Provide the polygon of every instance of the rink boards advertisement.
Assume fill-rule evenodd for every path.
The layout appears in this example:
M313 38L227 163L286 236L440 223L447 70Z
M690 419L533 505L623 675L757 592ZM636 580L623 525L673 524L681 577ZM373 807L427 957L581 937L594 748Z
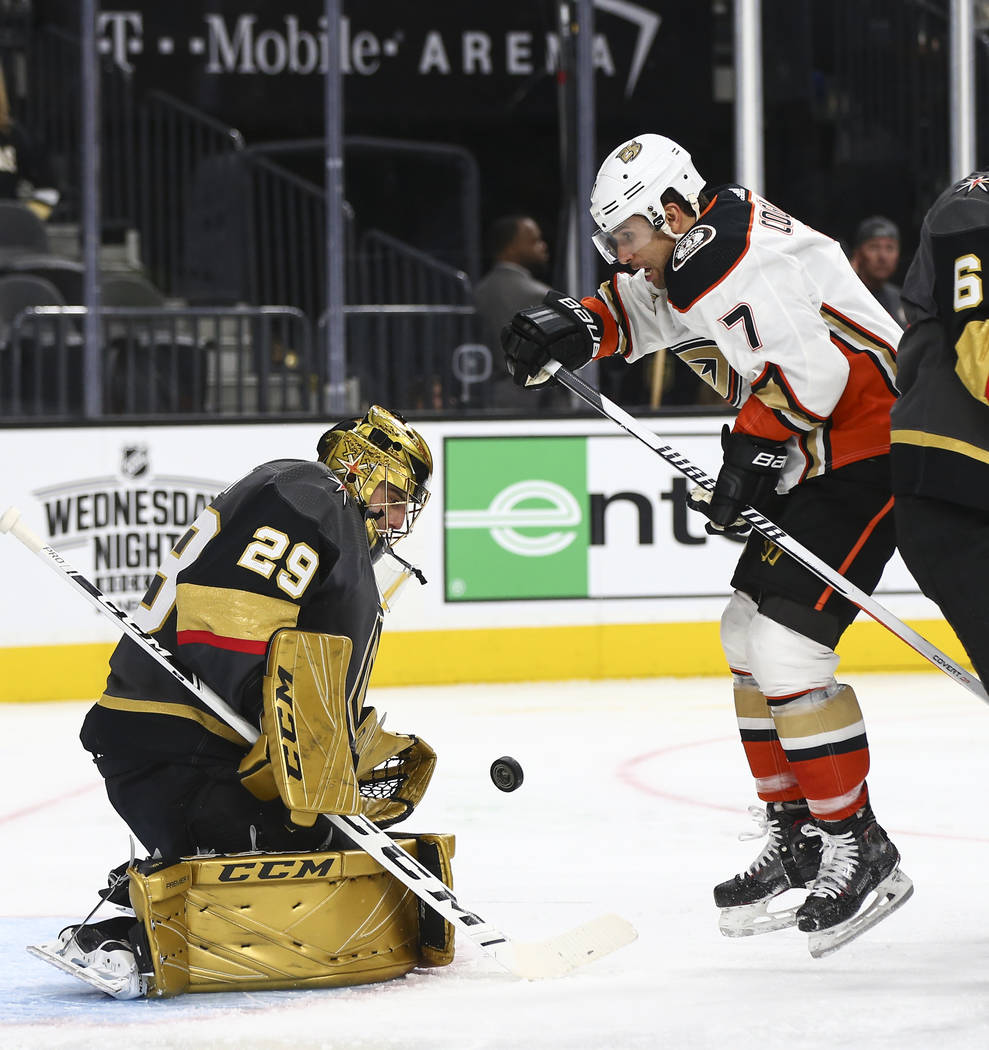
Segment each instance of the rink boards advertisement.
M717 625L741 543L705 533L702 518L687 508L688 482L650 449L603 421L590 420L440 422L420 426L435 456L431 500L399 552L421 568L429 584L407 583L390 606L374 681L385 684L715 673L723 671ZM162 560L212 497L258 463L281 458L311 459L322 428L317 424L258 423L217 426L86 427L0 430L4 470L0 510L17 506L25 523L123 610L133 612ZM1 538L6 600L0 606L0 699L11 700L87 696L100 689L117 629L16 539ZM888 568L876 597L900 617L925 626L925 633L959 660L963 656L897 557ZM653 429L676 450L713 475L720 464L720 416L653 420ZM842 643L845 661L892 670L918 666L914 653L886 631L869 622L854 625Z

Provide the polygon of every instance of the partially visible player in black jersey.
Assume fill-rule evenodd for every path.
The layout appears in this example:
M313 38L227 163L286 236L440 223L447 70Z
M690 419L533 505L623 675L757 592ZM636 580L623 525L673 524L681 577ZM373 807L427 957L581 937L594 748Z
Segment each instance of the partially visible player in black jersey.
M989 290L985 286L989 256L989 172L977 171L943 191L923 221L919 246L901 290L909 327L901 342L897 383L900 394L891 411L892 472L898 545L906 563L925 594L939 605L967 652L982 682L989 682L989 450Z
M222 492L199 516L158 570L135 619L173 653L184 668L210 685L236 712L257 726L261 709L261 684L270 639L279 630L290 628L349 638L353 646L345 683L348 700L360 711L384 618L372 563L410 530L427 499L433 460L422 437L395 414L373 406L363 419L347 421L326 432L318 443L318 461L277 460L261 465ZM280 799L260 801L242 783L241 765L248 748L241 738L126 636L113 652L106 691L87 715L80 736L104 778L110 801L148 851L170 859L200 851L314 849L326 842L331 828L323 818L307 829L293 825Z

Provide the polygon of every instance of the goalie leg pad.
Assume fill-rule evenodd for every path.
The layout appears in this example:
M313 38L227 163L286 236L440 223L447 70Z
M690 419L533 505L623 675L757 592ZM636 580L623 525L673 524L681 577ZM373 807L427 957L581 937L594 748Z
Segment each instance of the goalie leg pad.
M350 638L287 629L277 632L270 643L265 677L262 686L262 729L276 789L295 822L309 827L320 813L356 815L361 809L354 748L356 719L346 698L346 676L353 646ZM261 779L255 767L245 769L242 763L241 773L247 775L246 786ZM261 758L257 743L245 759L248 764Z
M418 899L363 851L315 853L246 854L192 858L163 868L149 863L130 868L132 902L147 935L152 973L148 982L148 996L167 997L187 992L238 991L348 986L392 979L420 966L435 967L452 962L454 929L448 924L423 923ZM454 838L448 834L397 838L397 842L450 883Z

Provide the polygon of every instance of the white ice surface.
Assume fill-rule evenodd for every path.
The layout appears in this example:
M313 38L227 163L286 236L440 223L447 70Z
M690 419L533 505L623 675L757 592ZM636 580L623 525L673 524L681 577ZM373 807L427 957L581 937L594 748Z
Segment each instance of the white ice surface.
M440 758L429 796L409 823L411 830L456 833L455 884L461 901L521 940L550 936L602 912L618 911L639 929L639 941L567 978L539 983L515 980L462 940L452 966L377 985L320 991L191 995L164 1001L118 1003L25 954L24 944L55 935L67 919L86 913L109 868L127 857L127 831L105 800L98 775L76 739L83 703L0 705L0 1048L269 1048L363 1050L654 1050L837 1050L843 1048L914 1050L989 1049L989 828L984 771L989 755L989 708L942 675L849 676L863 703L872 751L871 791L875 810L898 844L917 892L899 912L835 955L815 962L795 929L736 941L720 937L710 887L749 864L760 844L737 841L736 832L752 827L744 808L754 800L736 734L728 683L716 678L377 690L371 699L392 729L414 731L433 744ZM525 782L513 795L498 792L488 778L488 765L501 754L512 754L524 765Z

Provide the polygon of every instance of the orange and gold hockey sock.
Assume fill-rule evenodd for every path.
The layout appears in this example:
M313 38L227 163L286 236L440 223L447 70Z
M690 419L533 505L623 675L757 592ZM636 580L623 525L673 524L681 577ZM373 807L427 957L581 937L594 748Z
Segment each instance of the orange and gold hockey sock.
M777 735L772 712L765 697L749 675L736 671L734 675L734 702L742 745L756 786L758 797L766 802L796 800L803 797L803 792L791 768Z
M800 794L807 799L812 816L825 821L837 821L853 815L868 799L865 781L869 768L869 750L862 714L854 691L849 685L836 685L823 689L819 688L788 697L769 697L768 702L779 743L800 786Z

